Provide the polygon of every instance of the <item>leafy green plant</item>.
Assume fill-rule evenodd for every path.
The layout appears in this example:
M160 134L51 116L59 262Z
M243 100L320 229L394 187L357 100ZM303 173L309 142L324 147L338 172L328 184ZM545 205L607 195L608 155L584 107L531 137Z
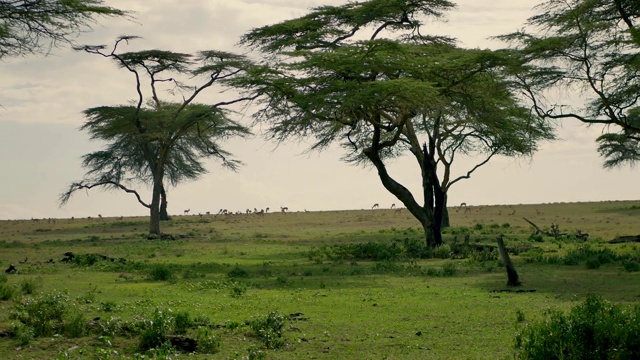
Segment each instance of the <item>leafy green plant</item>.
M148 278L151 280L156 281L167 281L173 279L173 273L172 269L168 266L163 264L156 264L150 267Z
M177 312L174 316L174 323L175 327L174 330L176 334L185 334L189 328L191 328L194 324L193 320L189 312L185 311L180 311L182 312Z
M231 278L245 278L249 277L249 275L248 271L238 266L235 266L232 270L227 273L227 276Z
M197 342L197 352L207 354L212 354L218 352L221 346L221 342L219 338L214 335L208 328L204 327L198 327L195 338Z
M282 334L285 323L286 317L274 311L269 313L265 317L260 317L250 321L249 326L253 331L255 336L261 339L267 349L277 349L283 347L285 344Z
M52 292L50 293L42 294L32 298L25 298L22 302L17 304L10 315L11 318L18 320L26 326L32 328L34 337L43 336L49 336L53 334L56 327L60 325L69 307L69 298L65 293L59 292Z
M86 319L83 313L79 311L75 311L65 316L63 323L63 328L65 336L72 338L77 338L81 337L88 332Z
M569 314L554 310L546 310L544 320L527 324L516 337L515 346L521 359L635 359L640 352L640 305L630 308L613 304L597 296L589 295L584 302L572 308Z
M15 288L12 286L8 284L8 278L5 274L1 274L0 277L0 300L3 301L11 300L13 297L15 292Z
M143 329L140 334L139 348L144 349L159 348L166 342L166 338L170 333L172 328L173 320L168 311L163 311L157 307L150 318L151 319L143 319Z
M20 289L23 294L30 295L35 294L38 289L41 288L42 284L42 278L29 278L21 281L19 285Z

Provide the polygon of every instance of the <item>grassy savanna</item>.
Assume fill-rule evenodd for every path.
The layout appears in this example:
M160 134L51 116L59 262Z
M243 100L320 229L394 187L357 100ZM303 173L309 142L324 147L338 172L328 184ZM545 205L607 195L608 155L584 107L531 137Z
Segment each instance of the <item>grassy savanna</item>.
M0 285L9 294L0 304L0 356L4 359L96 358L109 359L152 357L287 359L313 358L422 359L506 359L515 356L514 337L524 323L542 318L544 309L553 308L565 311L580 303L590 293L620 304L637 304L640 299L640 248L636 243L608 244L615 236L640 234L640 201L473 207L469 210L450 208L452 227L444 231L445 245L431 252L418 246L424 242L420 225L404 210L366 210L233 215L177 216L162 226L176 240L147 240L147 218L0 221L0 264L4 269L13 263L19 272L5 275ZM478 245L492 245L502 233L524 286L507 290L505 272L495 252L477 250ZM165 346L149 351L154 330L165 340L178 336L197 340L200 347L192 355ZM59 305L64 316L47 324L40 336L32 332L39 322L28 316L30 303L43 307ZM564 235L538 236L523 216L549 231L554 223ZM576 230L590 234L587 242L574 237ZM168 324L163 329L152 328L151 321ZM74 259L64 262L68 252L74 253Z

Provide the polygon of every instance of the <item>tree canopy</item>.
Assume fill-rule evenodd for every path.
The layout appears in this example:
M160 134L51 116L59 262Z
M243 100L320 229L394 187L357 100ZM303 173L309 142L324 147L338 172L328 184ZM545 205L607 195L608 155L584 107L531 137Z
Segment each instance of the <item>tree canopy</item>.
M637 0L548 0L538 6L539 13L528 20L527 26L524 30L499 37L509 42L521 51L523 66L518 71L518 77L523 89L530 99L538 115L544 118L557 119L575 119L591 125L600 124L607 126L605 133L597 139L599 153L605 157L605 166L610 167L628 163L632 164L640 160L640 106L638 102L640 95L640 30L637 25L640 18L640 6ZM562 103L555 97L544 95L547 89L561 89L567 92L578 91L584 101L579 104Z
M76 190L98 187L123 190L136 196L138 202L150 210L150 233L160 235L160 220L162 213L166 214L167 202L166 186L197 178L206 172L202 159L212 157L221 160L222 165L234 170L241 164L222 148L219 142L235 136L243 137L251 133L247 128L232 120L223 106L247 100L240 96L212 104L199 104L194 101L201 92L215 84L223 86L225 81L251 67L251 62L242 56L220 51L202 51L196 56L167 51L153 50L125 53L117 53L118 45L123 41L129 41L133 37L124 37L117 40L112 52L104 52L105 46L88 46L81 48L86 51L114 59L120 67L128 70L134 75L138 97L136 105L104 106L87 109L84 113L87 119L81 129L89 132L92 139L105 141L108 145L102 150L90 153L83 157L83 167L87 169L85 179L72 183L60 198L62 204L66 203ZM171 90L181 92L182 102L160 100L159 93L163 84L172 84ZM139 193L131 187L136 183L149 184L152 188L151 201L144 201ZM146 101L142 91L143 79L148 79L150 98ZM200 84L189 84L196 79L203 79Z
M504 70L511 62L509 53L458 48L452 39L421 34L421 22L430 17L439 18L454 5L448 1L372 0L338 6L325 6L314 9L303 17L252 30L243 37L243 43L260 49L274 59L261 72L238 78L235 84L263 95L263 106L256 114L257 119L268 124L267 136L279 142L308 136L316 139L311 150L321 150L337 142L346 150L344 161L375 166L384 187L398 198L424 227L427 244L431 246L441 244L440 228L446 220L446 194L451 185L471 174L495 155L528 155L535 151L537 140L553 138L551 129L519 103ZM414 157L422 180L422 195L418 198L390 175L386 167L387 162L407 152ZM479 164L458 176L451 175L451 167L457 154L480 155Z
M73 43L73 38L83 31L88 31L96 22L96 17L121 17L129 15L125 11L104 5L104 1L100 0L0 0L0 58L33 54L47 54L51 48L64 44Z

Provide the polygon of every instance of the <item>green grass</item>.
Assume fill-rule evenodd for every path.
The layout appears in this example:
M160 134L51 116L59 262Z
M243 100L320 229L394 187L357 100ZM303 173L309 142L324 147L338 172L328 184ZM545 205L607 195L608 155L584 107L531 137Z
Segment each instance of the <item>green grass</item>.
M445 231L445 246L432 257L407 251L406 244L423 242L419 224L405 212L397 216L393 210L375 210L227 216L178 216L163 225L163 232L189 236L173 241L145 240L145 218L38 221L0 221L0 265L16 264L19 272L0 282L11 296L0 304L0 339L1 359L33 358L138 358L142 354L162 358L173 351L167 347L151 350L141 345L141 338L166 340L175 334L199 339L211 353L198 351L189 358L257 359L263 351L267 359L335 358L442 359L509 359L515 357L514 342L520 319L542 319L545 307L567 311L592 292L618 304L637 303L640 299L640 274L633 265L640 260L640 244L606 244L614 236L640 234L639 202L606 202L598 203L476 207L470 214L450 209L453 227ZM66 317L50 326L60 335L29 338L12 315L22 302L59 291L68 298ZM473 253L443 259L468 236L470 245L494 245L496 236L503 233L508 247L515 249L535 248L512 256L526 292L505 292L506 275L495 254ZM532 229L521 217L525 216L544 229L558 223L562 232L582 231L591 234L587 244L568 237L531 239ZM271 346L280 342L261 335L250 325L269 316L283 316L282 338L284 346ZM132 330L155 318L160 309L168 326L139 332ZM82 261L63 263L66 251L83 256ZM127 259L125 264L110 259ZM87 321L86 330L79 321Z

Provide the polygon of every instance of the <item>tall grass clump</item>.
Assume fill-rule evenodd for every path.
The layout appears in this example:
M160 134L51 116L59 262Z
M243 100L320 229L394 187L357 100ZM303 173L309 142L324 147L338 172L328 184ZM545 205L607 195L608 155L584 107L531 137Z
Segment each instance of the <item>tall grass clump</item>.
M269 313L265 317L260 317L250 321L249 326L253 331L255 336L259 338L267 349L277 349L281 348L285 345L285 341L282 337L286 317L274 311Z
M547 310L543 321L526 324L521 332L516 336L515 347L518 353L518 358L535 360L550 359L637 359L640 354L640 303L632 308L613 304L597 296L589 295L584 302L572 308L568 314L555 310Z
M63 328L64 317L67 313L70 303L68 296L64 293L60 292L50 292L52 293L41 294L37 296L23 299L23 301L17 304L11 313L10 318L18 321L22 324L30 329L34 337L53 335L56 331Z
M13 298L15 291L14 287L8 284L8 278L5 274L1 274L0 277L0 300L3 301L11 300Z
M173 279L173 273L172 269L168 266L163 264L155 264L149 269L149 273L148 278L154 281L168 281Z
M174 320L168 311L164 311L160 309L155 309L150 319L144 319L142 325L143 329L140 333L140 338L139 347L144 350L155 348L160 348L167 341L167 337L171 332L173 330Z

